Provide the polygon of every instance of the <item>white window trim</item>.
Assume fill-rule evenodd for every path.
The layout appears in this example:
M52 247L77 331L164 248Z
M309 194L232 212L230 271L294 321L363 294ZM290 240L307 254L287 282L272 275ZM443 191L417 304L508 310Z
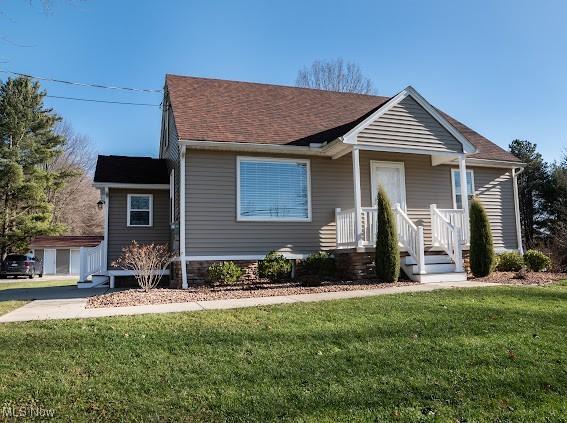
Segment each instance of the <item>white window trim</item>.
M175 221L175 169L172 168L170 172L169 185L169 189L170 209L170 223L174 223Z
M405 166L404 162L390 161L382 161L370 160L371 174L371 193L372 207L376 207L377 195L377 191L378 187L376 184L376 167L385 167L396 168L401 170L401 177L402 191L401 195L402 199L402 204L399 204L403 210L407 210L406 188L405 171Z
M139 193L132 193L127 195L127 227L153 227L153 194ZM131 209L131 202L130 200L132 196L139 197L149 197L149 225L135 225L130 223L130 217L131 211L148 211L144 209Z
M266 157L244 156L237 156L236 169L236 194L237 198L236 205L236 218L237 222L312 222L311 183L310 159L304 159L280 158ZM272 217L245 217L240 215L240 163L243 161L253 161L276 162L301 163L306 164L307 172L307 197L308 214L307 218Z
M455 181L456 183L456 175L459 171L459 169L457 168L452 168L451 171L451 187L452 195L453 207L456 211L457 207L457 202L456 198L457 198L456 186ZM472 190L472 196L474 196L476 192L474 173L473 169L466 169L466 172L471 174ZM468 193L468 186L467 188L467 195Z

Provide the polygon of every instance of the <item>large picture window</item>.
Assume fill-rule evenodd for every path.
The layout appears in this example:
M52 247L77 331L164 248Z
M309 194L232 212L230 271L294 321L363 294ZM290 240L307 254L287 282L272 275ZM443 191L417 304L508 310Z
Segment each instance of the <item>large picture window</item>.
M452 169L452 180L453 202L453 207L456 209L462 209L461 185L460 176L460 171L457 169ZM470 201L474 195L475 191L474 184L474 175L472 170L466 170L467 189L467 193Z
M128 194L127 201L128 201L127 222L127 226L144 227L152 226L152 208L153 198L151 194Z
M237 220L242 221L311 221L310 188L310 169L308 160L259 158L252 158L238 157L237 162Z

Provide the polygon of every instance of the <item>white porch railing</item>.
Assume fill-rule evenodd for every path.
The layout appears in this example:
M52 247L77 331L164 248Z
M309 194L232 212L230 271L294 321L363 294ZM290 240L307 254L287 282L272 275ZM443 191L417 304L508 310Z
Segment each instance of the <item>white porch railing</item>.
M455 264L455 272L463 272L462 246L461 239L461 230L450 222L439 209L437 209L435 204L430 205L431 219L431 231L433 244L441 247L449 256Z
M343 210L339 208L335 209L336 223L336 236L337 248L351 248L356 247L356 232L355 209L351 209ZM363 207L361 210L361 227L362 225L361 242L362 246L374 246L376 241L377 221L377 209L370 207Z
M468 221L465 215L464 210L460 209L437 209L440 215L450 222L460 233L461 242L466 245L470 244L469 227Z
M86 247L80 247L80 281L85 282L89 276L104 271L104 249L104 244L100 243L98 246L90 248Z
M400 243L413 258L416 262L420 273L424 273L424 245L423 226L417 227L398 204L393 208L397 218L398 234ZM345 210L336 209L336 240L338 249L345 248L353 248L357 247L356 227L355 217L356 213L354 208ZM377 224L377 208L373 207L363 207L361 210L361 224L362 228L361 237L361 246L368 247L374 247L376 242Z
M395 207L396 220L398 228L398 237L400 242L405 248L410 255L416 262L419 274L425 274L424 234L422 226L417 227L411 220L400 206L398 203Z

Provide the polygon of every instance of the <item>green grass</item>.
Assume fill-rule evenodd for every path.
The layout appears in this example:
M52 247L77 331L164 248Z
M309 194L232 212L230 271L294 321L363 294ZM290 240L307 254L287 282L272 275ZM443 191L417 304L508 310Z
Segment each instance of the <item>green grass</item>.
M0 315L1 315L5 314L22 306L28 302L26 301L0 301Z
M11 279L9 280L3 280L3 283L0 283L0 291L24 288L37 288L50 287L63 286L76 285L77 281L72 279L64 280L38 281L27 279Z
M567 285L551 287L492 287L464 290L451 290L316 303L297 304L223 311L9 324L0 327L0 397L15 404L34 404L53 409L58 420L139 421L416 421L467 422L480 421L567 421Z

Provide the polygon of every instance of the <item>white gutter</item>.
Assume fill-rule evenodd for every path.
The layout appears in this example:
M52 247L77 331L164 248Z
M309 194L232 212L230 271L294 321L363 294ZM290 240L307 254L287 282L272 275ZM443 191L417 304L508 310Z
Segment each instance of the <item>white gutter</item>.
M310 155L315 156L328 156L330 151L339 141L339 139L327 144L323 143L314 143L307 146L279 145L255 143L239 142L200 141L196 140L179 140L180 145L193 149L215 150L226 151L254 152L280 154Z
M169 190L169 184L145 184L123 183L111 183L99 182L95 182L91 185L96 188L103 189L113 188L120 189L144 189L165 190Z
M180 233L180 258L182 281L182 288L187 289L188 287L186 261L186 245L185 240L186 236L185 231L186 223L185 206L186 198L185 193L186 189L186 185L185 181L186 177L185 173L186 165L186 145L181 144L180 159L180 193L179 197L180 205L180 223L179 227Z

